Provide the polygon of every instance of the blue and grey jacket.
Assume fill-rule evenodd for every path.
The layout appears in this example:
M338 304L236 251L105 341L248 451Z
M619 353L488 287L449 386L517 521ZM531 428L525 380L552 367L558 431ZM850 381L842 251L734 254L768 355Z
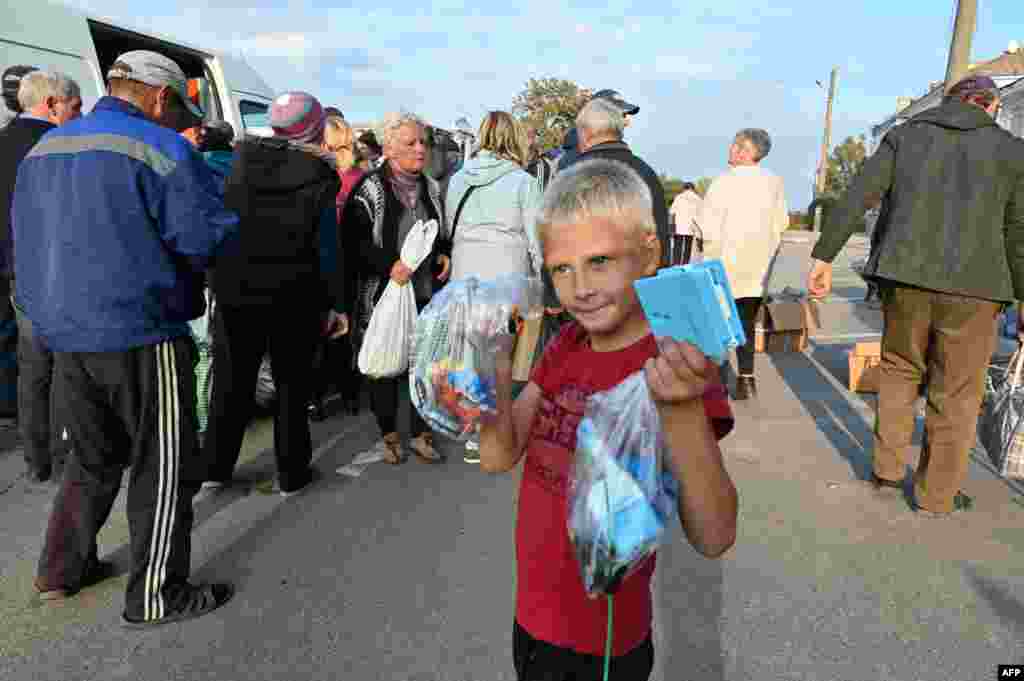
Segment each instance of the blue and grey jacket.
M227 235L237 228L238 216L224 207L217 181L205 162L179 134L148 121L139 109L117 98L102 98L89 115L49 132L20 165L12 208L12 228L15 252L16 300L46 344L55 352L98 352L121 351L189 335L188 321L201 315L205 308L201 276Z

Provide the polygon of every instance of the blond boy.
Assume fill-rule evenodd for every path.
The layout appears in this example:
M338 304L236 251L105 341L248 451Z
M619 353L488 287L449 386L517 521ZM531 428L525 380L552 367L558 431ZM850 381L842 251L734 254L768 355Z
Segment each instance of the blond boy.
M481 429L481 469L495 473L510 471L524 459L516 533L517 571L514 660L519 681L600 678L607 623L607 603L586 596L567 533L567 490L576 443L576 432L589 394L610 389L635 372L643 370L660 414L670 451L667 464L682 483L678 512L687 539L700 554L717 558L732 546L736 534L737 493L722 461L718 440L730 431L733 424L727 398L712 364L693 345L662 340L660 352L634 291L633 282L656 272L660 256L649 190L634 170L616 161L595 160L578 163L557 176L547 190L537 224L546 266L561 302L574 319L547 348L524 391L513 401L510 357L504 352L498 361L498 415ZM615 597L614 637L611 679L647 680L653 666L651 582L654 558L623 582Z

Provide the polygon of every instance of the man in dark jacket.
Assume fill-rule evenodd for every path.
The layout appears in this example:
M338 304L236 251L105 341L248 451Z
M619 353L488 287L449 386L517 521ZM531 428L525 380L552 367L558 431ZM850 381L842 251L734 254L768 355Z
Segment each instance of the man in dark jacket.
M604 99L619 109L623 115L623 128L628 127L632 116L638 115L640 108L636 105L626 101L617 90L609 89L602 89L592 95L591 100L598 99ZM580 155L578 130L574 127L567 132L562 144L562 153L558 160L557 170L561 171L567 168L578 159Z
M49 521L35 584L41 600L61 599L110 575L110 565L98 560L97 535L107 520L128 465L132 469L127 505L132 561L123 616L125 627L142 627L197 617L222 606L234 593L230 584L189 584L192 500L205 472L199 461L196 430L195 349L187 322L205 311L200 277L228 233L236 228L238 217L223 207L210 169L178 133L203 115L188 98L186 76L174 61L151 51L134 51L119 56L108 73L110 96L101 99L89 115L49 131L21 163L11 214L17 280L15 298L41 340L54 352L54 394L67 421L72 451Z
M986 368L996 345L996 318L1002 305L1024 298L1024 142L1001 129L994 121L1000 105L997 85L987 76L971 76L954 85L940 106L922 113L890 132L831 215L813 251L814 262L807 286L812 296L824 296L831 290L831 264L867 210L881 202L882 209L874 231L872 252L863 273L880 285L885 324L882 346L881 377L875 440L873 482L877 489L902 489L907 451L912 442L919 385L928 376L925 446L915 478L915 506L923 514L941 516L970 507L970 499L960 492L975 438Z
M668 213L662 185L657 173L641 159L635 155L623 140L623 131L625 127L625 117L620 106L605 97L593 98L579 113L576 128L580 137L580 162L596 158L615 160L626 164L638 173L650 189L657 232L661 248L661 266L668 265L670 253L670 239Z
M14 272L10 225L10 210L14 193L17 170L23 159L45 134L57 126L79 117L81 113L81 93L77 83L63 74L29 70L19 79L18 102L19 116L0 132L0 205L5 208L0 213L0 261L3 279L0 285L0 325L3 329L0 354L13 357L13 344L17 347L18 363L0 362L0 413L13 413L16 404L28 475L32 481L41 482L50 479L54 466L54 435L51 420L51 392L53 355L34 335L31 323L10 303Z
M336 199L340 184L333 155L323 148L326 117L318 100L305 92L288 92L276 98L269 111L275 138L249 137L236 146L234 164L226 185L225 203L240 214L240 228L236 238L229 239L219 256L213 280L213 292L217 305L214 317L214 370L213 393L204 450L214 467L204 486L217 487L230 483L253 407L253 398L262 359L269 350L276 393L274 432L278 492L287 497L299 491L313 481L311 432L306 413L311 395L314 354L320 334L339 336L347 332L343 270L340 264Z

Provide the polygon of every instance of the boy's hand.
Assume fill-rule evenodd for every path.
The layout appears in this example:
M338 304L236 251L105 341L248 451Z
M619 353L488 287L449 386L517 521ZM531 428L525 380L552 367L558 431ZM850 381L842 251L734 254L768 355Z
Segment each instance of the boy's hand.
M658 357L649 359L645 365L647 383L657 404L679 404L703 397L709 382L708 373L712 364L694 345L667 338L658 338L659 351Z

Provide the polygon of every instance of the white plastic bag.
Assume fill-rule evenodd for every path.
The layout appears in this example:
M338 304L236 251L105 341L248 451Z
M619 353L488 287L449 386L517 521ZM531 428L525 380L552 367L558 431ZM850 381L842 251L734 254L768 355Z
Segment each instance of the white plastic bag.
M372 379L398 376L408 369L412 339L417 317L415 294L412 280L403 286L390 279L373 311L363 340L358 359L360 372ZM420 220L413 225L403 244L400 259L414 273L431 253L438 231L436 219L425 222Z

